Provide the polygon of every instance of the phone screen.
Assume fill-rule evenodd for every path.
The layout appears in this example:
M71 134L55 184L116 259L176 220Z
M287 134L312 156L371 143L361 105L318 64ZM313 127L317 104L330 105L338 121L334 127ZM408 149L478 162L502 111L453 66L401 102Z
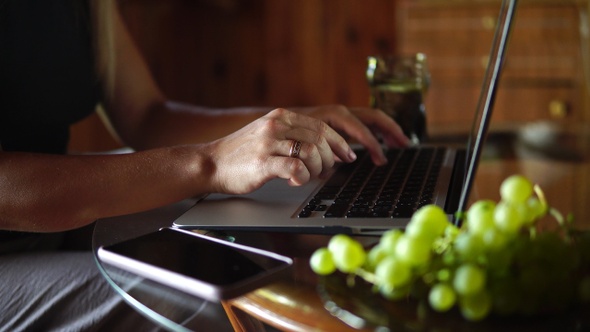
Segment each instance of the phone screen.
M291 264L290 259L255 249L238 245L221 240L211 239L202 235L187 234L187 232L165 228L159 231L117 244L105 247L104 250L166 270L181 274L206 283L222 287L238 283L250 279L255 279L272 270L278 270Z

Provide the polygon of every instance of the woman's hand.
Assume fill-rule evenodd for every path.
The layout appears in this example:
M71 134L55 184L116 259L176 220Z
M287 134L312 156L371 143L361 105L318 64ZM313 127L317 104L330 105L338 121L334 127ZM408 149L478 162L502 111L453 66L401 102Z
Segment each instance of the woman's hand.
M334 165L336 158L345 162L355 161L356 156L344 138L324 122L315 118L281 109L277 109L272 111L234 133L204 146L212 162L211 190L215 192L238 194L250 192L259 188L266 182L276 177L287 179L290 185L301 185L307 182L312 178L320 176ZM291 150L296 141L301 141L301 148L298 156L290 156Z
M308 114L325 122L340 133L353 139L368 149L374 163L381 166L387 162L379 142L377 136L381 137L388 147L405 147L409 145L410 141L404 134L400 126L389 116L380 110L368 108L349 108L339 105L324 106L295 109L295 111Z

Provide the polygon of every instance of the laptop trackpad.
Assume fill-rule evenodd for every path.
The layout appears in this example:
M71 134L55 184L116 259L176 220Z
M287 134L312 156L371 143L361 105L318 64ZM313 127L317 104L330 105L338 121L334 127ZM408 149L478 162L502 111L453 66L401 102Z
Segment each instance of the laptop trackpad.
M182 226L229 226L233 225L240 226L248 225L248 220L263 225L267 219L270 225L286 218L296 217L302 204L312 193L321 181L315 180L305 185L296 187L288 185L287 180L281 179L275 179L268 182L261 188L249 194L241 195L212 194L199 201L187 212L175 221L175 225Z

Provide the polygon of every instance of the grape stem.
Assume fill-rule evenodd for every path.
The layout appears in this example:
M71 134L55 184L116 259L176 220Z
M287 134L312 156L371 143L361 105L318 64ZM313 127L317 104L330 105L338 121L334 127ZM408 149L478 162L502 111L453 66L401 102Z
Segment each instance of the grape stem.
M560 227L565 230L565 235L569 241L569 236L567 230L566 220L560 211L554 208L549 207L545 196L540 186L536 184L534 186L534 190L541 203L543 207L544 213L551 215L557 222ZM570 218L568 218L568 221L571 221Z
M529 237L532 239L536 237L537 233L537 230L534 226L529 228Z
M553 208L549 208L549 214L556 219L556 220L561 227L565 227L565 223L564 218L560 211L557 211L559 210Z
M378 284L378 279L375 274L363 269L357 269L355 272L356 276L357 275L366 281L373 284Z
M548 204L545 196L544 193L541 188L538 184L535 184L533 188L535 193L539 199L540 203L541 202L543 209L543 213L547 213L548 211Z

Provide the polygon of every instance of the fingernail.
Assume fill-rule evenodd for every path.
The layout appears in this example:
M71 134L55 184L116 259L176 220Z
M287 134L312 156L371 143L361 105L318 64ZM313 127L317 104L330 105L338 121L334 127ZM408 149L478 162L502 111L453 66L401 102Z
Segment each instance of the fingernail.
M349 155L349 160L352 161L356 160L357 159L357 155L355 154L353 150L350 150L349 154L348 157Z
M381 161L381 165L384 165L388 163L388 160L383 151L381 151L380 156Z

